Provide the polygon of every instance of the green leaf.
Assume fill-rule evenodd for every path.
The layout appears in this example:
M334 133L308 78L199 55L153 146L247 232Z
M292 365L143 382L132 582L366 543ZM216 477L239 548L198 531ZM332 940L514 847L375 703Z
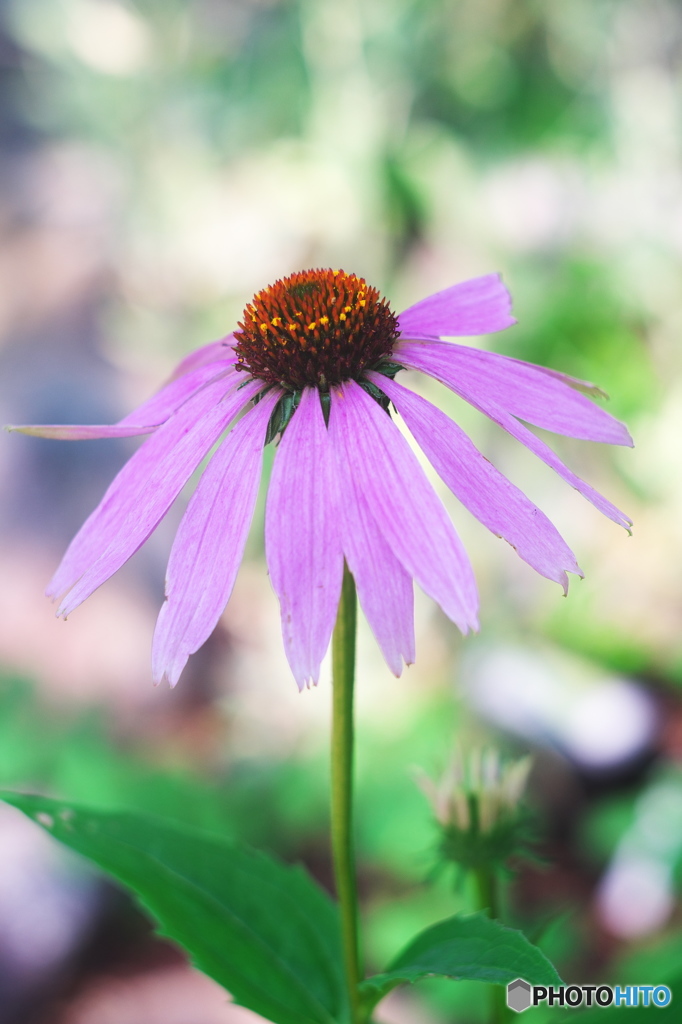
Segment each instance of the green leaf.
M1 798L24 812L58 840L89 859L129 888L157 921L159 932L186 948L196 966L227 989L235 1001L277 1024L332 1024L347 1017L339 927L335 905L300 866L286 866L261 853L209 834L141 814L97 812L38 796L2 792Z
M369 1011L392 989L402 983L413 983L428 976L442 976L460 980L490 982L504 985L520 977L532 984L543 985L560 985L561 980L551 963L539 949L531 944L522 932L507 927L483 914L457 915L430 927L417 936L392 963L386 972L372 977L362 983L364 1010Z

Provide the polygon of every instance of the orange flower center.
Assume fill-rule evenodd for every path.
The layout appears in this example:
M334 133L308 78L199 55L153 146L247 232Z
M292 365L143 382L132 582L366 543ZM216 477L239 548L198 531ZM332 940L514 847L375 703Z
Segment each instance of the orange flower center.
M331 386L350 379L359 379L365 370L390 354L398 336L398 320L377 290L367 285L364 279L340 270L317 269L296 273L260 291L246 307L236 337L237 367L270 384L278 384L291 391L298 391L307 386L315 386L325 392Z

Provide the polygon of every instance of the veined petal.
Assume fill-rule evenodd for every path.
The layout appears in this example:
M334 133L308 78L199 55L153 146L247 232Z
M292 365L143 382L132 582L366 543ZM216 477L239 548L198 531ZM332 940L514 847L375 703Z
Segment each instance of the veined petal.
M272 584L280 603L283 640L287 659L300 689L311 682L317 683L322 659L328 647L337 614L343 574L343 559L337 510L335 506L330 445L317 389L307 387L302 393L301 401L280 442L273 467L266 505L265 540L267 560Z
M593 488L571 471L547 445L514 417L499 410L494 413L480 406L481 410L485 412L549 466L555 470L564 480L577 490L600 511L614 522L628 530L633 526L632 519L620 510Z
M214 629L231 594L243 554L258 491L264 439L269 419L280 393L271 391L236 425L214 454L204 472L183 516L171 551L166 578L166 600L161 608L154 636L152 656L153 678L158 683L165 677L171 686L175 685L190 655L202 645Z
M414 599L412 578L395 555L379 529L370 511L367 498L359 486L345 458L335 460L337 502L342 530L343 548L349 568L355 580L360 604L389 667L396 677L401 674L404 662L409 665L415 662Z
M403 417L416 440L442 479L463 504L490 530L510 543L521 557L542 575L559 583L567 592L568 584L567 571L582 575L574 555L552 523L531 501L481 454L463 430L444 413L429 402L396 382L376 373L367 373L368 378L381 388Z
M140 447L115 478L99 504L71 543L47 591L48 595L56 597L69 591L57 614L68 614L121 566L144 542L164 515L200 462L235 416L262 387L262 382L251 381L243 387L227 390L224 380L206 386L191 398Z
M602 389L594 383L578 378L569 375L560 371L547 367L521 360L515 359L515 362L525 366L530 367L547 375L553 377L574 389L592 397L598 397L604 399L608 399L609 395Z
M439 378L456 381L482 400L500 407L516 417L553 432L585 440L632 446L632 440L625 426L567 383L533 365L493 353L437 341L425 343L402 343L396 349L396 359L405 358L411 366L418 360L419 368L430 367L424 371Z
M401 336L408 339L435 338L442 336L470 336L500 331L516 323L511 314L511 298L499 274L491 274L457 284L430 296L410 307L398 316Z
M234 361L233 356L235 340L234 334L229 334L224 338L201 347L185 356L174 370L169 379L167 384L189 372L212 362L226 359Z
M220 379L224 380L227 386L234 381L230 380L234 372L234 358L225 358L202 365L171 381L120 421L117 426L134 425L158 425L164 422L186 402L192 395L212 381Z
M442 382L454 392L492 419L520 441L609 518L628 529L632 524L632 520L570 470L551 449L514 416L476 387L466 384L454 374L444 360L431 358L426 346L409 346L409 353L401 349L400 360L404 365L421 370Z
M407 571L457 625L463 633L477 626L477 591L472 569L463 547L445 510L406 441L381 407L352 380L333 389L329 425L330 438L337 467L345 460L348 473L354 477L356 492L364 495L366 506L391 549Z

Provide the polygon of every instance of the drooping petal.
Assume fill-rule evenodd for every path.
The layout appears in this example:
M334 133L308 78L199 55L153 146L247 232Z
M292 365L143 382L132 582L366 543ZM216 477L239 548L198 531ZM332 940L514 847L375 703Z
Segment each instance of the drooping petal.
M174 380L114 425L8 425L7 430L55 440L80 440L129 437L152 432L157 426L164 422L194 394L208 383L220 378L226 380L234 373L234 358L214 361L189 372Z
M168 380L167 384L189 372L212 362L227 359L232 359L234 350L235 339L233 334L229 334L224 338L206 345L188 354L176 367Z
M477 626L477 591L472 569L463 547L445 510L406 441L380 406L352 380L333 389L329 425L330 439L337 465L347 464L347 472L354 478L356 491L364 495L366 506L391 549L407 571L457 625L463 633Z
M102 500L71 543L47 591L48 595L57 597L69 591L57 613L67 615L121 566L144 542L164 515L202 459L234 417L262 387L262 383L252 381L243 387L226 391L225 381L218 381L203 388L190 399L140 447L115 478Z
M392 551L369 508L369 503L345 459L335 459L335 470L338 511L342 530L343 548L349 568L355 580L360 604L389 667L397 677L401 674L404 662L409 665L415 662L414 599L412 578Z
M415 365L439 379L457 382L481 400L499 407L519 418L553 432L585 440L632 446L632 440L625 425L566 383L530 364L493 353L442 342L412 343L406 342L395 348L396 358L408 365Z
M153 432L156 428L150 425L144 426L124 425L120 424L112 425L8 425L5 429L11 432L20 432L24 434L55 440L81 440L130 437Z
M307 388L303 391L300 404L282 437L275 459L267 497L265 529L266 554L272 584L280 603L283 640L288 662L300 689L311 682L317 683L322 659L328 647L336 618L343 574L343 559L337 510L335 506L330 445L317 389Z
M633 526L632 519L620 510L593 488L581 479L568 468L551 449L525 426L512 416L499 410L494 414L481 406L480 408L556 472L568 483L577 490L600 511L614 522L628 530Z
M481 454L463 430L444 413L429 402L396 382L376 373L366 374L391 400L405 420L414 437L442 479L462 503L490 530L510 543L521 557L542 575L557 582L567 591L568 585L567 571L582 575L574 555L552 523L531 501Z
M233 358L225 358L202 365L171 381L120 421L118 426L133 425L158 425L164 422L186 402L192 395L212 381L222 379L232 384L232 376L235 372Z
M154 682L159 682L165 677L171 686L175 685L190 655L196 651L212 633L231 594L242 557L258 492L264 440L269 419L279 394L272 390L236 425L214 454L204 472L183 516L171 551L166 578L166 600L161 608L153 640L152 661Z
M435 338L442 336L471 336L500 331L516 323L511 314L511 298L499 274L491 274L461 283L427 297L401 313L398 319L401 336L408 339Z
M593 488L570 471L554 452L513 415L487 395L484 390L461 380L441 358L433 359L427 350L430 346L409 346L409 352L401 349L399 358L404 365L421 370L439 380L473 406L487 415L520 441L576 489L610 519L627 529L633 524L630 519Z
M590 396L604 399L608 399L609 395L602 389L594 383L578 378L569 375L560 371L547 367L521 360L515 359L514 361L523 365L540 371L546 375L553 377L574 389Z

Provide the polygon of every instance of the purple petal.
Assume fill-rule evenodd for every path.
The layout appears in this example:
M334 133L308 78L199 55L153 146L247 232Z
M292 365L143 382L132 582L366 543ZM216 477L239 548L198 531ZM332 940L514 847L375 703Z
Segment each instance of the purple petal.
M119 421L118 426L135 425L158 425L164 422L186 402L194 394L209 383L221 379L226 381L226 386L233 382L230 378L235 372L233 358L214 361L190 371L181 377L172 380L145 402Z
M380 531L370 510L366 495L359 486L344 457L335 460L336 485L344 551L349 568L355 580L360 604L387 663L396 677L401 674L404 662L409 665L415 662L414 600L412 579L398 560Z
M330 436L339 474L346 471L354 480L355 494L363 494L366 507L388 545L407 571L465 634L471 628L477 628L477 593L472 568L452 524L411 449L385 412L353 380L333 389L329 427Z
M259 487L263 445L269 419L280 393L271 391L236 425L214 454L202 476L180 524L170 556L166 579L166 600L161 609L154 636L152 659L154 682L167 678L171 686L175 685L188 659L208 638L217 624L232 591L242 557L252 518Z
M8 425L5 429L11 432L20 432L28 435L59 440L79 440L128 437L153 432L155 427L150 425L144 426L123 425L119 423L115 425Z
M430 339L442 336L470 336L500 331L517 322L511 315L511 298L498 273L463 282L432 295L410 307L399 315L399 327L402 337L412 339Z
M624 425L566 383L530 364L493 353L437 341L425 343L402 343L395 350L396 358L424 369L433 376L458 382L482 401L489 402L526 421L553 432L580 439L632 446L632 439Z
M608 399L609 395L602 389L593 383L577 378L556 370L521 360L515 359L515 362L528 367L531 367L549 376L553 377L574 389L592 397L598 397L604 399Z
M147 538L164 515L202 459L234 417L262 387L262 383L252 381L242 388L233 388L226 393L225 381L217 381L201 390L191 398L139 448L113 481L102 500L71 543L47 591L48 595L56 597L69 591L57 614L68 614L121 566Z
M303 391L300 404L284 433L275 458L266 505L265 540L267 559L272 584L280 602L282 631L286 655L299 688L318 681L321 661L328 647L337 614L343 573L343 560L337 512L335 507L330 445L317 389L308 388Z
M233 362L237 359L233 357L235 337L232 333L224 338L204 346L188 354L178 365L174 370L167 383L171 383L174 380L200 367L215 361L220 361L227 358Z
M551 449L503 407L490 398L485 389L467 384L451 370L450 366L440 358L433 358L428 345L409 346L409 353L401 349L399 359L407 366L421 370L439 380L473 406L487 415L520 441L576 489L610 519L628 529L632 524L631 520L595 490L569 470Z
M368 377L391 399L419 444L442 479L464 505L494 534L503 538L515 548L520 556L542 575L559 583L567 592L568 584L567 571L582 575L574 555L552 523L531 501L484 457L457 424L429 402L396 382L376 373L367 373Z

